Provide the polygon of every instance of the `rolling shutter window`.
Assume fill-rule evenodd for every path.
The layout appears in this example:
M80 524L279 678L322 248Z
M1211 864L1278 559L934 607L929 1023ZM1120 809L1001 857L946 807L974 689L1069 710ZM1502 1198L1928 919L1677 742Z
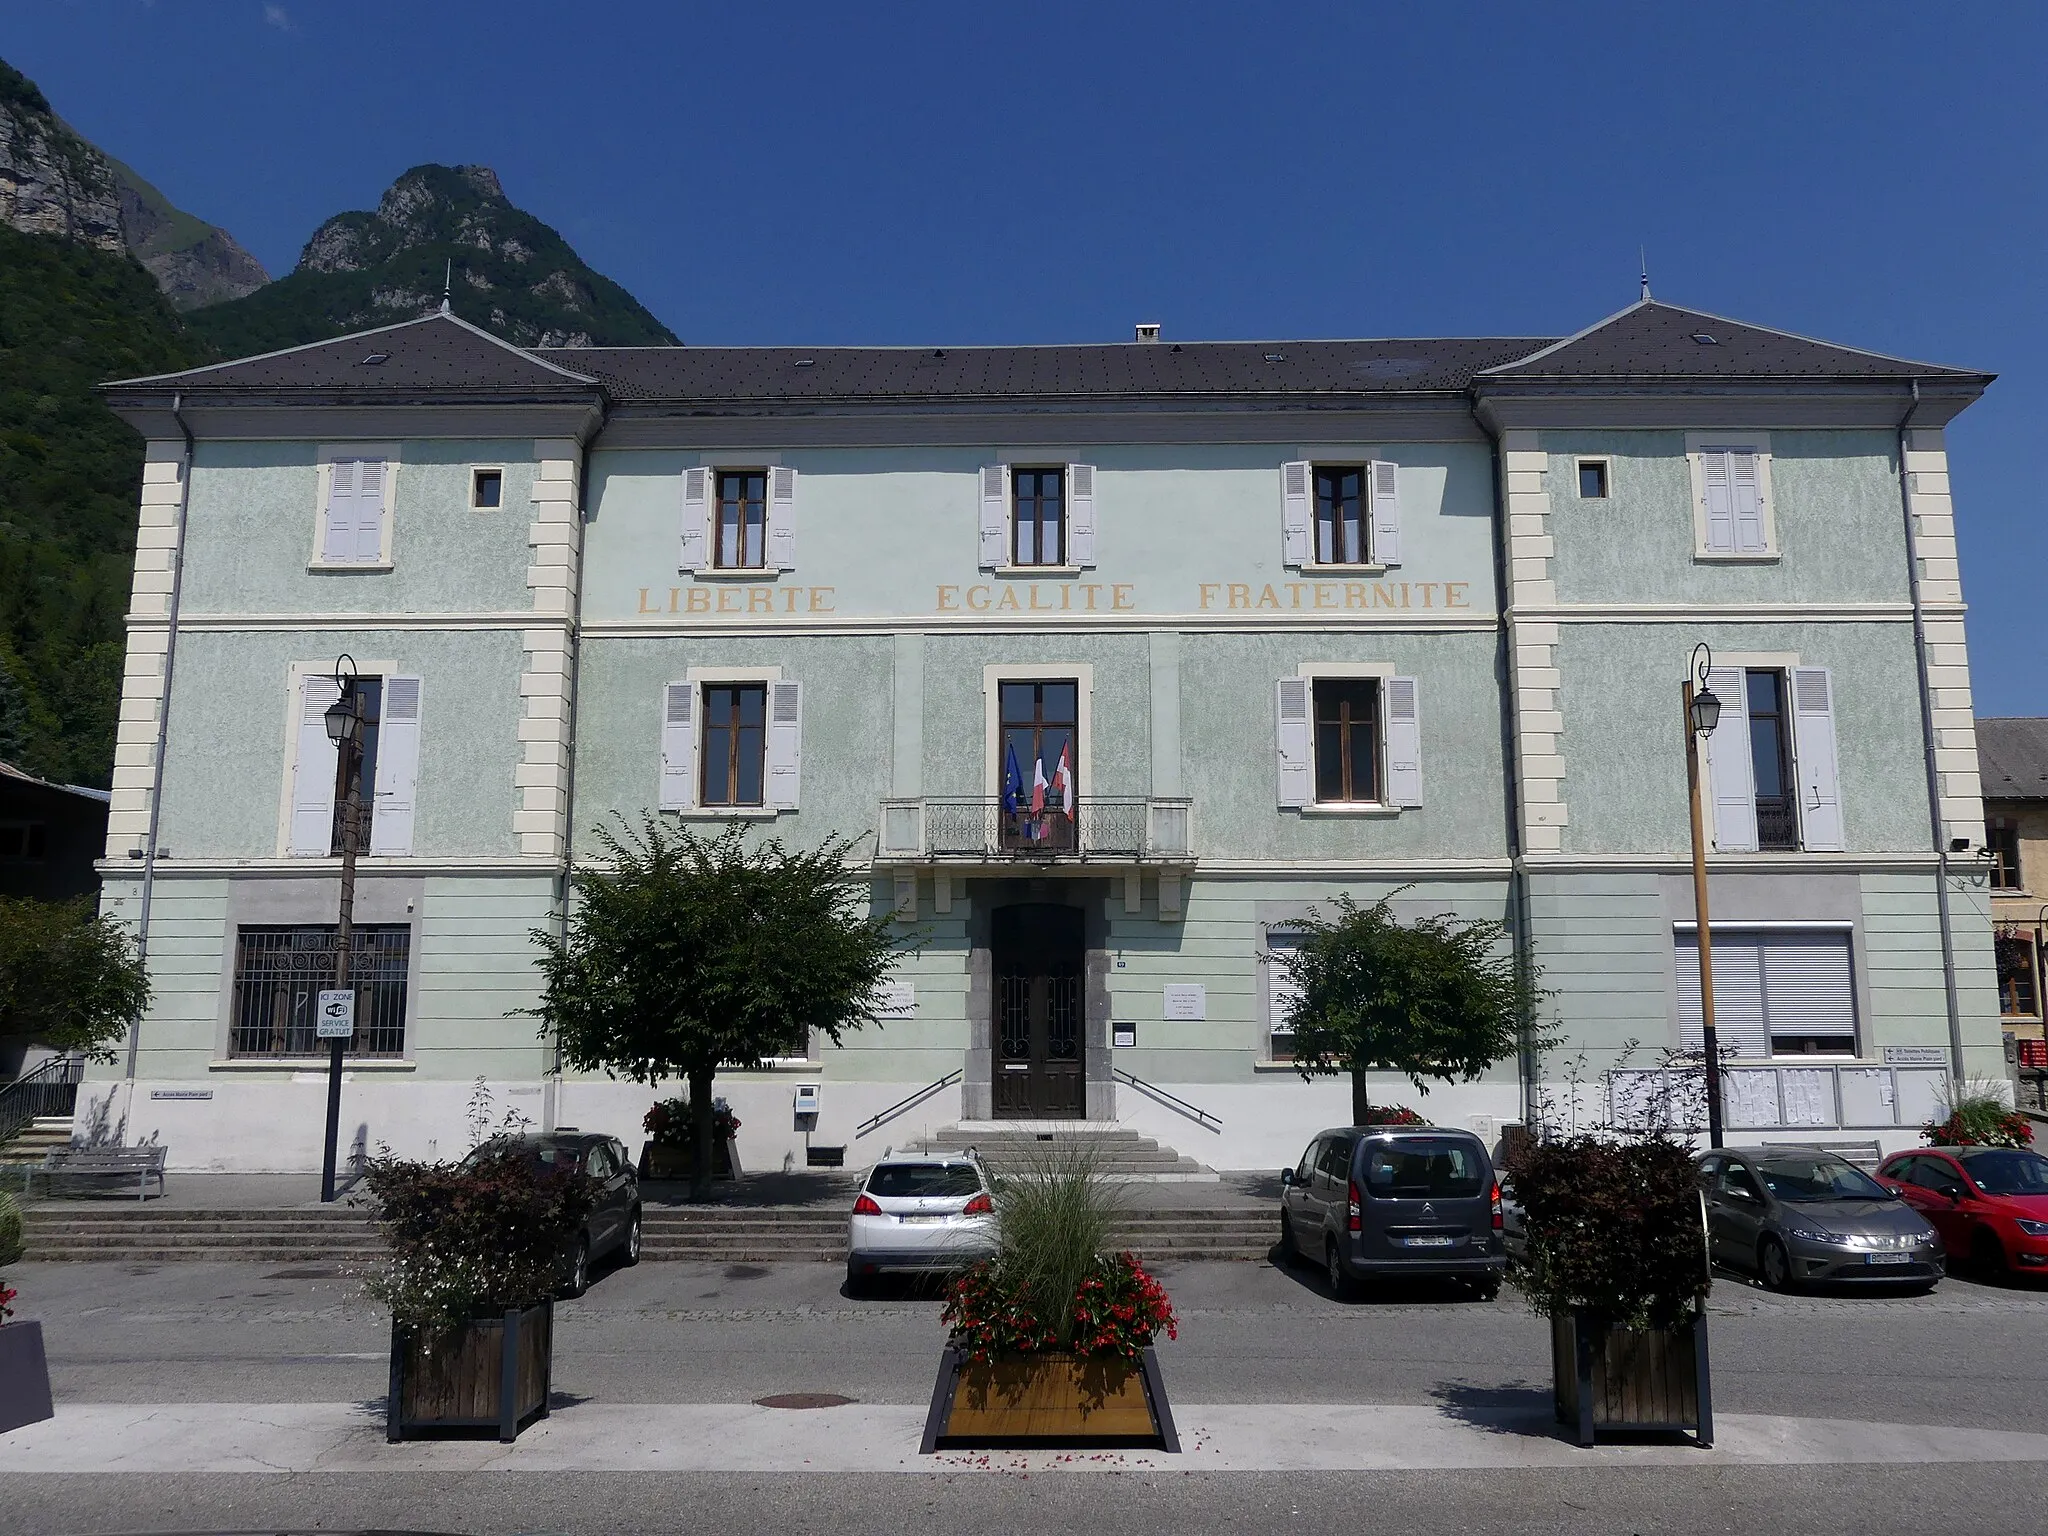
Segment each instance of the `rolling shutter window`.
M1301 995L1287 963L1299 949L1301 934L1291 930L1273 930L1267 934L1266 976L1269 1030L1274 1036L1291 1037L1293 1033L1292 1013Z
M1007 563L1010 538L1010 481L1008 465L996 464L982 467L979 479L979 567L993 570Z
M1761 1059L1769 1055L1769 1039L1764 1013L1761 956L1753 935L1716 932L1712 946L1717 1038L1722 1051L1743 1059ZM1704 1048L1696 934L1677 935L1675 952L1679 1007L1680 1049L1699 1053Z
M1713 808L1713 837L1716 850L1724 852L1757 851L1758 841L1754 780L1744 674L1739 668L1712 670L1707 683L1723 705L1716 728L1705 740Z
M768 684L769 724L767 747L767 770L766 801L770 807L780 810L795 810L799 802L801 745L801 683L776 681Z
M1397 807L1419 807L1422 803L1422 783L1419 738L1419 691L1416 679L1409 677L1393 677L1387 683L1387 739L1388 803Z
M696 772L696 750L694 688L688 682L673 682L665 686L661 746L658 808L665 810L685 810L695 806Z
M1368 467L1371 492L1373 538L1372 559L1377 563L1390 566L1401 564L1401 528L1398 465L1388 461L1373 461Z
M1283 563L1289 566L1307 565L1311 561L1312 467L1308 461L1290 461L1282 464Z
M1716 932L1712 947L1717 1035L1723 1049L1747 1060L1772 1055L1774 1042L1786 1045L1792 1054L1804 1054L1808 1044L1853 1055L1856 1039L1853 974L1848 933L1818 929L1806 932ZM1697 1052L1703 1047L1696 934L1684 933L1675 938L1681 1048Z
M1306 678L1280 678L1276 691L1276 749L1278 769L1278 802L1281 807L1304 808L1313 799L1313 740L1310 716L1310 684Z
M1801 847L1811 851L1844 851L1845 841L1839 793L1835 723L1832 712L1831 673L1827 668L1794 667L1790 672L1794 705L1794 746L1800 798Z
M326 736L324 713L339 697L338 687L331 676L317 675L305 678L299 691L297 739L291 791L288 851L294 857L326 857L333 847L334 801L338 764L336 747Z
M1094 489L1094 467L1086 464L1069 464L1067 470L1069 532L1067 558L1069 564L1085 567L1094 566L1097 522Z
M413 850L413 829L420 740L421 679L397 675L386 680L377 747L370 852L375 855L409 855Z
M773 570L788 570L794 567L795 515L798 472L793 468L777 466L768 471L770 489L768 510L767 567Z
M702 466L684 470L680 522L679 571L686 573L703 569L709 563L708 548L709 511L711 470Z

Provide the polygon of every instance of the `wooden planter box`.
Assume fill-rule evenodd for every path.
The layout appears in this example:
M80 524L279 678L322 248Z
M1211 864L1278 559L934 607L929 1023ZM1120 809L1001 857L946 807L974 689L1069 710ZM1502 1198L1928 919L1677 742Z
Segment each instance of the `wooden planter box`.
M688 1181L694 1174L694 1147L685 1145L650 1142L644 1143L638 1171L641 1179ZM713 1180L729 1180L734 1178L737 1159L733 1142L729 1139L714 1143Z
M1145 1348L1141 1363L1057 1354L1018 1356L987 1364L971 1364L951 1346L944 1350L920 1452L959 1448L1154 1448L1177 1453L1181 1448L1153 1349Z
M491 1429L502 1443L511 1443L526 1423L547 1416L551 1381L552 1302L545 1302L528 1310L507 1312L502 1319L481 1319L438 1341L429 1353L422 1337L393 1325L386 1438L391 1441Z
M1592 1446L1600 1433L1691 1432L1703 1448L1713 1444L1712 1410L1707 1325L1704 1312L1688 1325L1676 1330L1634 1330L1609 1327L1581 1313L1552 1319L1554 1388L1557 1420L1571 1428L1579 1445Z
M53 1402L40 1321L19 1321L0 1326L0 1433L53 1418Z

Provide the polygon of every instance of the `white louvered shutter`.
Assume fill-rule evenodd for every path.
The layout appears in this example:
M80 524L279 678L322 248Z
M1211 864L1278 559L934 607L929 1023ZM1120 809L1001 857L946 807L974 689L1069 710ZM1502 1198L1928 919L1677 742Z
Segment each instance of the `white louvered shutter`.
M769 491L766 565L772 570L789 570L795 565L795 521L798 472L794 468L777 466L768 470Z
M1821 1038L1845 1053L1853 1052L1856 1028L1849 934L1840 930L1803 933L1788 932L1759 935L1762 963L1762 984L1766 1021L1772 1041L1799 1042L1789 1047L1797 1051L1807 1039Z
M378 740L369 852L376 855L409 855L413 850L413 831L421 729L421 681L418 677L396 676L385 681Z
M1376 563L1391 566L1401 564L1401 527L1398 465L1389 461L1373 461L1368 467L1373 537L1371 556Z
M1730 454L1721 448L1702 451L1701 458L1706 535L1705 548L1709 553L1732 553L1735 548L1733 493L1730 481Z
M1710 671L1708 682L1722 706L1717 726L1705 743L1713 810L1712 832L1715 849L1724 852L1757 851L1758 841L1755 794L1744 672L1733 668Z
M768 686L769 724L766 750L767 764L766 801L769 807L779 810L795 810L799 804L801 747L801 684L793 681L773 681Z
M982 467L979 479L979 567L991 570L1008 563L1010 535L1010 481L1008 465L996 464Z
M338 767L336 746L327 738L324 714L339 696L339 688L330 676L316 675L305 678L296 701L298 724L292 784L288 850L292 856L326 857L333 848L334 800Z
M1419 807L1422 803L1419 728L1419 693L1417 680L1411 677L1393 677L1387 683L1387 802L1397 807Z
M324 513L320 559L327 562L346 563L355 559L355 500L362 462L354 459L336 459L329 465L328 498Z
M696 786L696 752L695 689L688 682L672 682L665 686L660 765L659 808L665 810L684 810L694 807Z
M1278 769L1278 802L1281 807L1305 807L1313 800L1313 735L1310 714L1310 682L1299 677L1279 679L1276 691L1276 749Z
M711 470L703 466L684 470L680 519L679 570L687 574L708 566L708 534L709 530Z
M1084 567L1095 565L1096 528L1095 467L1087 464L1069 464L1067 469L1068 513L1068 545L1066 563Z
M1728 453L1733 550L1738 553L1763 553L1766 549L1759 458L1757 453L1737 450Z
M357 483L354 501L354 548L351 558L358 563L377 563L383 559L386 460L368 458L358 461Z
M1283 563L1290 566L1311 564L1312 466L1308 461L1288 461L1281 465L1283 514Z
M1790 679L1794 705L1794 748L1800 799L1801 846L1810 851L1844 851L1845 843L1838 779L1836 728L1832 711L1831 672L1825 667L1794 667Z
M1769 1056L1769 1037L1765 1012L1761 953L1757 935L1737 932L1715 932L1711 947L1717 1042L1722 1052L1744 1059L1760 1059ZM1704 1038L1697 935L1686 932L1677 936L1674 955L1679 1006L1680 1048L1694 1052L1702 1051Z

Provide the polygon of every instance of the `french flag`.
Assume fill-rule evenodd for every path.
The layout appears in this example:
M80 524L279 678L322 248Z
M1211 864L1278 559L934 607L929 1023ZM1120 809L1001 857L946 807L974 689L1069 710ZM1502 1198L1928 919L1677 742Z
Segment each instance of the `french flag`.
M1038 815L1044 812L1047 791L1050 786L1041 755L1035 758L1031 802L1032 814Z
M1063 743L1052 781L1052 786L1062 811L1071 816L1074 810L1075 800L1070 755L1070 743Z

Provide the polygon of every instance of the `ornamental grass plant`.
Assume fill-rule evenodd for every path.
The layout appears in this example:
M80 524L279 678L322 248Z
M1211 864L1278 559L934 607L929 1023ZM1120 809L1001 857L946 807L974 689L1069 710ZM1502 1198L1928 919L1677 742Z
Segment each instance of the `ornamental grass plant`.
M1947 1095L1946 1114L1923 1123L1920 1132L1924 1144L1931 1146L1986 1146L2030 1150L2033 1145L2033 1122L2009 1103L2002 1084L1989 1080L1966 1080Z
M983 1364L1007 1356L1049 1353L1137 1359L1159 1331L1177 1337L1177 1321L1164 1291L1130 1253L1111 1250L1112 1232L1123 1205L1115 1186L1101 1176L1091 1150L1056 1146L993 1182L996 1253L964 1273L951 1287L943 1315L957 1346L971 1360Z

